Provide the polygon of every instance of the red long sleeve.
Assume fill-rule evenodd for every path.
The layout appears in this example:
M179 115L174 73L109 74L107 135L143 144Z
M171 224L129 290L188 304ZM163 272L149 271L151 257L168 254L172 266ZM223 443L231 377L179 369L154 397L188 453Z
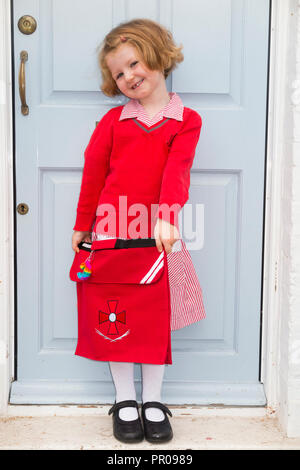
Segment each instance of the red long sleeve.
M88 145L84 153L85 159L78 205L77 206L77 215L75 225L72 230L85 231L91 231L96 215L98 200L105 183L105 179L109 168L109 163L112 144L112 124L114 113L114 109L110 109L102 118L95 129L91 137Z
M178 214L189 198L190 176L190 172L193 162L196 148L200 135L202 124L202 120L199 114L195 110L190 110L190 113L181 130L175 136L172 142L167 161L164 169L159 201L158 209L155 216L167 221L174 225L178 228ZM163 208L162 204L167 204L167 207L172 209L171 211ZM170 207L175 204L174 209Z

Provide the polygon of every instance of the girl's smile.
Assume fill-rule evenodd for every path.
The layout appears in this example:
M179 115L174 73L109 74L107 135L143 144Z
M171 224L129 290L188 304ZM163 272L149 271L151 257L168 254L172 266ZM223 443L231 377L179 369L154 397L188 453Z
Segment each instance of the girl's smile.
M145 79L141 79L140 81L135 84L132 88L134 89L140 86L144 80Z

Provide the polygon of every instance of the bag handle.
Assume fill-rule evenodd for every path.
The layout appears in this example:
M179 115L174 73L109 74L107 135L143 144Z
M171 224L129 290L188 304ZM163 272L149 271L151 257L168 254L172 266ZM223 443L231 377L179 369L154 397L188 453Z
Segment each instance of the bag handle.
M91 243L87 242L81 242L78 244L78 248L83 250L90 251L94 246L92 251L96 251L98 249L103 249L107 248L112 249L122 249L133 248L156 247L156 240L153 238L126 239L117 238L98 240Z

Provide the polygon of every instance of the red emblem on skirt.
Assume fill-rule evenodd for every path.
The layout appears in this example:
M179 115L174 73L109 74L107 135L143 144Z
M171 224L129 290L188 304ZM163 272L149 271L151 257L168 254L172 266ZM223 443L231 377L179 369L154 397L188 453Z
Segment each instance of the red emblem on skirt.
M107 339L111 341L115 341L129 334L129 330L128 330L120 336L120 331L119 333L120 325L118 329L118 323L126 324L126 311L117 312L118 306L118 300L108 300L107 303L109 312L104 312L99 309L99 329L95 329L97 333L101 335ZM118 338L110 338L110 336L115 337L117 334ZM104 328L106 328L106 334L103 333Z

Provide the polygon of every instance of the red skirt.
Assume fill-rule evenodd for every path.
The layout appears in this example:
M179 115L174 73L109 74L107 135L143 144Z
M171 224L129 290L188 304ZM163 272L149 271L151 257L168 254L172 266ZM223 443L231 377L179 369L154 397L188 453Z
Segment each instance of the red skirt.
M70 280L77 282L78 332L78 340L75 354L92 360L162 364L172 364L171 349L171 331L170 324L171 320L170 291L167 264L167 256L165 250L159 253L154 239L144 239L130 240L111 239L78 244L80 251L76 253L70 272ZM88 257L91 263L91 274L86 270L89 277L83 278L83 263ZM76 274L81 272L81 278Z

